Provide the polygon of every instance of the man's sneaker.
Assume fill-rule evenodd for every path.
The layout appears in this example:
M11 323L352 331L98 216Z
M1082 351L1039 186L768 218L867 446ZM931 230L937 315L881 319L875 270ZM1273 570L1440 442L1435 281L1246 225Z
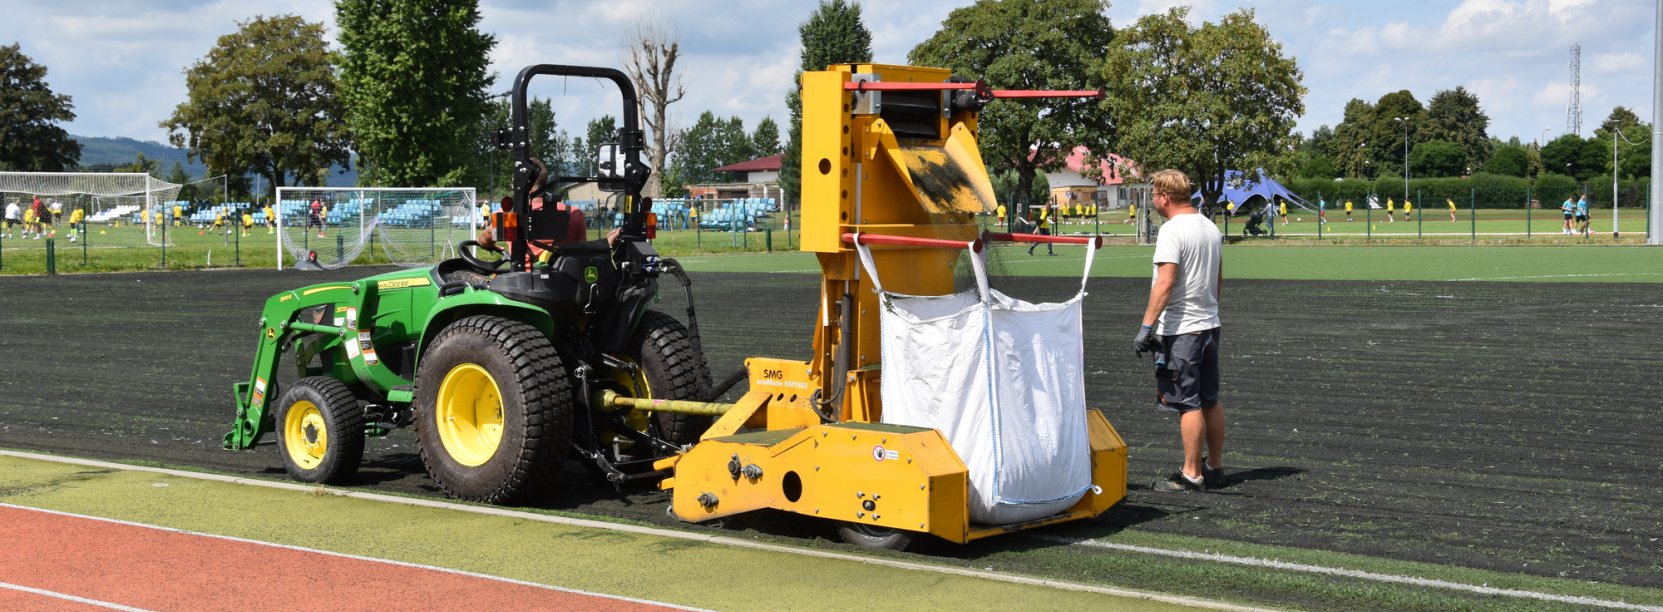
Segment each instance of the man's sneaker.
M1218 489L1223 488L1226 484L1225 469L1222 467L1214 468L1208 465L1204 460L1202 467L1203 473L1203 481L1207 489Z
M1152 487L1155 491L1173 493L1171 492L1201 491L1205 490L1204 478L1200 480L1192 480L1180 471L1171 475L1168 479L1156 482Z

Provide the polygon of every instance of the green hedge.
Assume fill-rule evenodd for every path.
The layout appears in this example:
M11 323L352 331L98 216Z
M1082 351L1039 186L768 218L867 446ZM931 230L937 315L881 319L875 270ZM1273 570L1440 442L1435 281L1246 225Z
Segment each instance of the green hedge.
M1442 205L1445 199L1451 199L1464 209L1475 201L1479 208L1524 208L1527 198L1538 201L1545 208L1556 209L1567 194L1587 192L1590 204L1601 208L1610 206L1610 176L1596 177L1583 186L1569 176L1545 173L1533 181L1525 178L1485 173L1478 173L1468 177L1410 179L1409 196L1420 207ZM1383 199L1402 200L1404 191L1403 179L1387 177L1371 181L1359 179L1297 179L1286 183L1287 187L1302 198L1313 200L1320 196L1334 206L1348 199L1360 205L1371 191ZM1649 179L1623 180L1619 185L1620 207L1645 206Z

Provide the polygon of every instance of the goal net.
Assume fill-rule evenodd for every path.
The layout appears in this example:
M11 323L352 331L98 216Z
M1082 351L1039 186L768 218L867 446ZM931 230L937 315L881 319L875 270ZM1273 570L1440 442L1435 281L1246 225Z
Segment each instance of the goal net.
M0 172L0 196L6 203L16 199L26 206L37 196L44 198L60 198L77 203L90 202L92 208L86 211L88 220L94 222L128 218L135 214L141 214L147 242L153 246L162 246L165 235L165 220L157 216L175 200L181 186L155 178L145 173L11 172Z
M279 253L278 270L287 265L309 269L336 269L349 264L368 250L382 254L389 262L406 267L429 265L454 256L457 243L475 236L482 223L473 188L361 188L279 187L274 211Z

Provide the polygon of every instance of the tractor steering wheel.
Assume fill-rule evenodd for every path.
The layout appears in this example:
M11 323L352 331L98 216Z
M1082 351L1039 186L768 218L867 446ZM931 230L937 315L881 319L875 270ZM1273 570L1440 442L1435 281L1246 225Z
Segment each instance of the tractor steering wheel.
M495 261L488 261L478 258L473 252L473 247L502 252L498 249L490 249L473 240L466 240L459 243L458 254L460 258L475 270L484 274L498 274L504 272L506 267L512 263L511 259L505 258Z

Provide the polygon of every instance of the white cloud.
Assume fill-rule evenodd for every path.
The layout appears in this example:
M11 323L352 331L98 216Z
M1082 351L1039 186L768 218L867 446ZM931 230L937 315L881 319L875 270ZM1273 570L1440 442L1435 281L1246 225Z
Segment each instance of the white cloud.
M1644 56L1633 52L1617 52L1615 53L1603 53L1594 55L1584 64L1587 71L1597 73L1614 73L1638 71L1649 67Z

